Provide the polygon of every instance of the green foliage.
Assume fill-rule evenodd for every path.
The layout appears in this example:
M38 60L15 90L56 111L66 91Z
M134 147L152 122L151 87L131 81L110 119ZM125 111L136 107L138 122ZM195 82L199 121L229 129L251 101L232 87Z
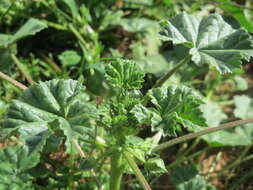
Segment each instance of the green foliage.
M242 127L238 127L234 129L218 131L201 137L203 139L208 143L213 146L247 146L252 144L252 124L246 124L248 125ZM223 120L227 118L226 114L225 114L217 104L209 101L204 105L201 106L201 110L202 110L207 121L208 126L210 127L214 127L219 125ZM245 119L250 117L252 112L251 103L252 105L252 99L247 96L236 96L235 95L234 100L236 107L234 111L234 115L239 118L241 119ZM197 131L204 129L202 128L198 128L194 130Z
M192 57L192 61L198 65L209 64L215 67L221 73L231 72L235 69L240 68L242 59L248 61L253 51L253 42L249 34L243 29L239 29L235 30L229 24L224 21L220 15L215 14L205 17L199 17L183 13L178 15L169 21L162 23L163 29L160 34L162 40L171 41L175 44L183 44L189 48L189 53Z
M48 26L37 19L31 18L30 18L23 26L19 28L19 30L12 35L10 35L0 34L0 47L7 46L19 40L28 36L36 34L38 32L39 32L47 27Z
M41 151L45 142L52 133L59 135L59 137L66 137L66 143L67 152L70 152L72 148L72 140L80 138L85 138L84 134L85 134L94 127L94 120L97 116L96 107L90 103L87 102L87 95L83 94L84 88L78 82L71 80L53 80L48 82L42 82L33 85L27 90L24 93L19 100L13 101L9 109L7 119L3 122L4 129L3 134L8 133L11 131L21 133L21 138L29 148L29 152L34 150ZM64 132L62 134L58 132Z
M29 189L35 189L32 186L31 176L27 173L27 171L37 165L39 161L39 155L35 153L35 154L30 155L29 156L28 151L25 147L19 146L14 146L16 147L11 147L0 150L0 158L1 162L0 167L0 188L4 190L13 189L18 190Z
M32 85L20 95L20 91L6 82L0 81L1 96L0 105L0 147L4 146L0 151L0 189L102 189L119 190L120 188L147 189L148 182L152 182L152 186L160 183L158 176L167 173L172 181L165 184L180 190L201 189L212 190L216 189L207 183L208 175L206 179L200 175L199 167L189 165L174 168L181 162L194 163L201 147L252 145L252 124L199 137L208 143L197 147L198 141L178 147L172 148L161 154L155 152L157 146L173 136L180 136L192 131L204 130L207 126L215 126L234 116L243 119L250 117L252 112L252 97L242 95L232 98L232 94L243 93L251 88L247 66L245 74L240 70L242 62L248 62L253 52L251 36L244 29L240 29L240 25L251 31L251 3L245 0L246 11L233 0L219 1L215 4L199 0L159 1L146 0L102 1L55 0L43 1L17 1L3 0L0 4L1 33L0 38L0 70L23 83ZM158 21L169 18L169 22L162 22L160 36L166 43L162 43L157 34L160 29ZM218 73L235 72L235 74L222 76ZM222 15L209 13L224 11ZM210 64L211 68L203 67L204 64ZM121 183L122 179L127 179L126 183ZM180 12L183 10L194 15ZM214 72L212 66L220 72ZM20 146L8 146L13 143ZM20 28L20 22L25 23ZM162 81L158 86L156 81Z
M63 66L72 66L78 64L81 60L81 58L76 51L71 50L67 50L65 51L58 56L58 57L61 62Z
M166 89L162 88L152 89L148 94L151 100L155 107L150 109L146 108L140 104L136 106L132 111L140 124L151 124L153 131L161 131L165 135L172 136L176 136L176 130L180 130L180 126L189 128L189 131L193 129L197 126L206 126L205 121L199 108L199 105L203 103L200 97L189 88L185 87L177 87L173 86Z
M146 170L151 171L152 174L156 174L165 173L167 172L167 169L166 168L163 160L159 158L152 158L150 159L146 162L144 166Z
M216 188L215 187L208 184L206 183L205 178L199 175L198 174L199 171L197 167L193 165L188 165L186 166L181 166L174 168L174 171L172 177L172 182L176 185L176 189L179 190L192 190L190 189L199 190L216 190Z
M106 68L106 77L109 82L112 86L122 88L127 90L130 89L137 89L141 88L142 83L144 82L143 78L145 74L141 71L139 69L137 65L133 62L128 60L118 59L118 60L113 62L109 65Z

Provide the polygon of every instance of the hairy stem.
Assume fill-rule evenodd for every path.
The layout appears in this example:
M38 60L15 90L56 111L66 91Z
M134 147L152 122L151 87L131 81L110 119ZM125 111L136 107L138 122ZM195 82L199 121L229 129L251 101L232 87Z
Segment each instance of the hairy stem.
M111 168L110 185L110 190L120 190L122 177L123 173L121 166L122 164L122 153L114 153L111 157Z
M27 88L25 85L19 82L12 78L0 71L0 78L1 78L9 82L15 86L23 90L26 90Z
M154 86L154 88L161 87L175 72L181 67L186 64L191 60L191 56L189 55L179 62L179 64L178 64L173 68L167 72L164 76L159 79Z
M152 190L150 186L146 180L142 173L135 162L131 156L128 152L124 152L124 154L123 152L124 156L128 162L130 166L133 170L137 178L141 184L144 190Z
M152 151L155 152L160 151L174 145L194 138L200 136L215 132L221 130L232 128L239 125L243 125L245 124L252 123L253 122L253 118L248 118L250 119L240 120L230 122L214 127L209 128L198 132L188 134L166 142L159 145L155 147Z

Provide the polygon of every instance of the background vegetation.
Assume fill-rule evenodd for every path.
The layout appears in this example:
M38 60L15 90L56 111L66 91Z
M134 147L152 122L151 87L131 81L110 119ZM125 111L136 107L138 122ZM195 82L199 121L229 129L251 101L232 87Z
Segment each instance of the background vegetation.
M144 92L154 85L157 79L167 72L185 56L184 48L180 46L173 47L171 42L162 42L158 37L158 33L161 29L158 22L170 19L181 12L185 12L199 16L207 16L214 12L222 15L224 20L237 29L241 27L245 28L249 33L253 34L253 2L249 0L102 0L1 0L0 5L0 71L28 86L39 81L44 81L57 78L74 79L85 85L92 100L98 104L102 103L104 97L110 96L110 87L105 81L105 67L107 63L118 58L126 58L133 59L142 70L146 72L144 87L140 90ZM216 132L170 148L162 151L161 156L165 161L166 174L158 172L153 175L145 174L153 189L177 189L181 190L200 189L210 189L249 190L253 189L252 147L253 137L253 124L248 124L247 126ZM242 63L242 69L237 69L232 73L220 75L214 67L203 67L192 64L185 65L163 85L167 86L172 84L185 85L196 89L206 102L200 107L209 126L216 126L224 122L232 121L236 119L245 119L253 116L253 100L252 93L253 87L252 68L251 61ZM3 118L8 109L10 100L19 96L23 91L6 81L0 79L0 117ZM42 171L43 175L39 177L33 183L49 189L53 187L59 189L64 186L64 176L55 178L47 176L46 172ZM124 189L142 189L132 174L124 175ZM59 149L59 154L50 155L47 162L63 163L66 159ZM94 182L87 180L80 189L95 189ZM140 136L145 137L154 134L148 129L141 131ZM2 148L12 145L12 142L5 141L0 144ZM99 176L106 183L108 176ZM84 174L83 178L89 177L88 174ZM90 166L85 165L89 171ZM88 164L93 164L89 159ZM169 140L164 137L163 141ZM180 134L186 133L182 130Z

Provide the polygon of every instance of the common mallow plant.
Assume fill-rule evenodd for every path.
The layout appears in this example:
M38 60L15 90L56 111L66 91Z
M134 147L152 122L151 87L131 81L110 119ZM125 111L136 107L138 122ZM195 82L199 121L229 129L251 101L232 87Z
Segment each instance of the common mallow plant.
M72 189L102 189L119 190L122 186L122 179L125 174L134 174L144 189L152 189L142 173L148 175L157 175L167 172L164 162L157 152L171 145L167 143L158 144L164 136L176 137L178 132L184 128L190 131L197 127L207 127L205 120L199 107L203 102L202 98L192 89L185 86L175 86L163 87L164 82L182 66L191 62L199 66L207 66L214 67L222 74L241 67L241 60L248 61L253 52L253 43L248 33L243 29L234 29L223 20L221 16L216 14L205 17L199 17L183 13L166 22L162 22L162 30L159 34L162 40L172 41L174 45L183 45L187 49L185 58L166 74L158 80L156 84L144 95L140 90L144 82L145 73L131 60L117 59L106 65L105 74L106 80L112 91L99 102L85 90L84 86L77 81L71 80L55 79L50 81L37 83L26 89L19 99L12 101L5 119L1 122L1 136L4 140L11 139L16 139L17 145L13 147L7 147L0 150L0 189L51 189L55 188ZM155 135L145 138L139 136L140 131L148 126ZM194 134L173 143L177 143L202 134Z

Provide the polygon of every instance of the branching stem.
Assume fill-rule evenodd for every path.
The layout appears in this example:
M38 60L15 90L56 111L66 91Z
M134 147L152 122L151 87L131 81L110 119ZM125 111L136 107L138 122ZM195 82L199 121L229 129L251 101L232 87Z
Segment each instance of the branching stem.
M252 123L253 122L253 118L248 118L250 119L240 120L230 122L214 127L209 128L198 132L188 134L177 138L166 142L159 145L154 148L153 151L154 152L160 151L167 148L179 143L184 142L188 140L192 139L196 137L205 135L211 133L221 130L232 128L239 125L243 125L245 124Z

